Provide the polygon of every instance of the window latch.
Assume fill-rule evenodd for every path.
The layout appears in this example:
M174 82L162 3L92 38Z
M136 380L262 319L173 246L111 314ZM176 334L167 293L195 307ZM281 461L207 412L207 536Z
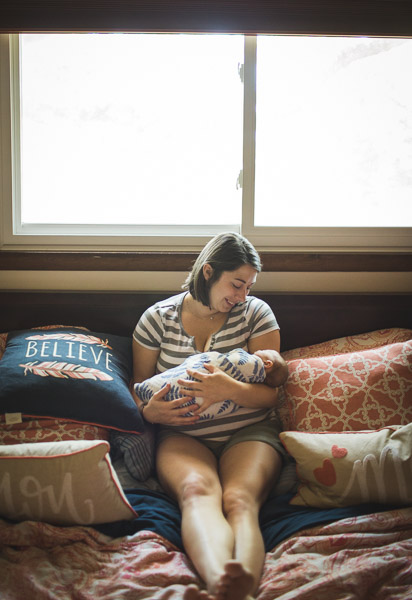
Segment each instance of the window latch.
M241 169L237 178L236 185L236 189L238 190L243 188L243 169Z

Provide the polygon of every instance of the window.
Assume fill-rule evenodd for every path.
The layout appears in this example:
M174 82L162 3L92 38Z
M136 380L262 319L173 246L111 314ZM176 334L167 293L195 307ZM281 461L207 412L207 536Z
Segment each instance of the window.
M377 39L365 38L261 36L258 41L257 82L257 122L255 208L256 225L302 226L380 227L384 226L399 227L405 223L405 215L412 217L412 86L406 72L412 61L412 42L404 39Z
M21 106L21 219L23 224L104 225L232 225L240 222L241 197L236 188L236 179L241 168L242 152L243 90L237 68L243 57L243 36L183 35L138 35L120 34L102 35L57 35L22 35L20 46Z
M276 247L409 247L412 229L412 92L408 75L412 57L412 39L344 37L153 34L28 34L1 37L1 80L2 146L4 241L6 248L16 244L43 245L137 245L192 245L219 230L240 230L257 245Z

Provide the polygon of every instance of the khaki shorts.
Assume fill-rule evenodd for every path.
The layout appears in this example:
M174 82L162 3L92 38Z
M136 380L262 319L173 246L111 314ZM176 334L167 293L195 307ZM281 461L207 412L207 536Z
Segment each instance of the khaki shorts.
M244 427L237 430L228 440L220 442L207 440L202 440L196 437L188 435L172 428L160 427L157 432L157 444L170 437L175 436L181 436L195 439L210 449L217 459L218 459L231 447L239 443L249 441L260 441L268 444L274 448L280 456L284 463L287 452L286 451L279 439L279 433L283 430L280 421L275 413L261 421Z

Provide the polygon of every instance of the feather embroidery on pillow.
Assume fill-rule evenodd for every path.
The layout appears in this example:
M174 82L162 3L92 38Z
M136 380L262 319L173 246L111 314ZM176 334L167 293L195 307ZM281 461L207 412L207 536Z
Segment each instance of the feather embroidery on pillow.
M114 379L108 374L95 368L85 367L81 365L52 361L37 363L36 362L23 364L19 364L20 367L24 368L24 376L29 372L32 374L44 377L50 376L58 378L87 379L106 381L110 381Z
M57 333L53 334L47 333L48 334L36 335L29 336L25 339L32 340L52 340L74 341L89 344L96 344L105 348L112 349L112 347L108 344L108 340L104 341L97 337L91 335L68 333Z

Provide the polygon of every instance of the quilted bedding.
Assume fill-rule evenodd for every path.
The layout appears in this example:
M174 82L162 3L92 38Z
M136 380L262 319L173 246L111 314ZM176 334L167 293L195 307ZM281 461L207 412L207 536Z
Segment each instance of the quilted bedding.
M170 500L166 502L154 487L127 496L140 517L135 521L123 521L97 528L80 526L60 527L33 521L14 523L0 519L0 600L180 600L188 584L202 585L190 561L179 545L180 517ZM261 524L267 553L257 600L412 600L412 508L377 507L371 504L321 510L309 507L292 506L282 496L290 491L290 483L287 477L274 496L261 511ZM375 347L411 339L411 331L390 330L376 333L376 340L371 342L371 334L333 341L333 354L362 350L364 346ZM52 435L63 440L68 433L67 424L35 423L12 432L3 424L3 435L34 437L31 441L37 441L38 430ZM305 356L331 355L331 341L305 350ZM124 465L117 471L125 492L137 482L127 480ZM101 438L101 431L87 429L75 434L83 438ZM305 360L298 349L290 352L287 358L300 363ZM410 370L407 391L402 395L410 412ZM282 404L278 410L285 419L291 415ZM13 439L3 438L2 444L20 443ZM0 333L0 355L2 348L2 337ZM335 458L336 469L341 458Z
M131 536L112 538L87 527L57 527L37 522L26 521L15 525L0 520L0 597L4 600L87 600L148 599L157 600L181 598L186 585L200 582L186 555L158 534L147 531L141 531ZM262 580L256 600L323 600L340 599L409 600L412 596L412 507L343 519L324 525L302 530L280 543L267 553Z

